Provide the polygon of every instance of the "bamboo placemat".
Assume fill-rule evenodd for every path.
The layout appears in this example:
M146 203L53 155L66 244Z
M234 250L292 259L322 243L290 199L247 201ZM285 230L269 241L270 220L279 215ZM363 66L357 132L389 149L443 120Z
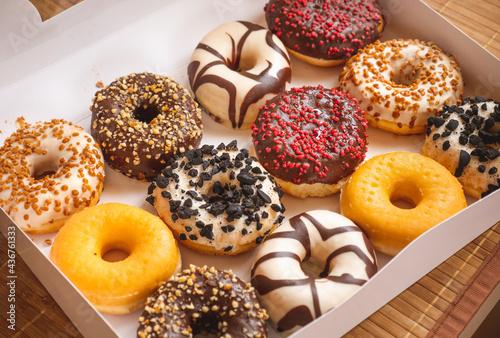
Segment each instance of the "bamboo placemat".
M492 286L497 284L500 273L500 221L475 240L440 265L348 333L345 337L422 337L433 334L437 337L456 336L457 330L463 327L472 314L471 309L476 310L491 290ZM1 312L0 337L83 337L23 261L19 255L16 255L16 269L19 276L16 287L17 296L16 331L11 332L6 329L5 312L3 306ZM496 56L500 57L500 0L423 0L430 6ZM30 0L40 12L44 21L82 0ZM7 281L7 241L0 235L0 262L4 262L1 267L0 284L4 288Z

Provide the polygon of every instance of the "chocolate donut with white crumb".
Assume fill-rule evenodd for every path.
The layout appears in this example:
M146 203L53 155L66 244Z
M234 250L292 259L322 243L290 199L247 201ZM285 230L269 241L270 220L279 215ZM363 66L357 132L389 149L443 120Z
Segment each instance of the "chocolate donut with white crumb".
M265 310L261 308L252 286L246 283L231 272L219 270L205 266L200 267L192 266L162 284L154 294L147 299L144 312L140 317L137 333L137 337L143 338L150 337L192 337L203 332L217 334L218 337L234 337L263 338L267 337L267 329L266 322L268 316Z
M445 106L438 116L428 118L427 136L422 150L422 154L432 158L447 168L459 181L462 185L465 193L477 198L482 198L500 188L500 102L480 97L464 99L461 105Z
M119 78L106 87L95 94L92 111L91 134L101 146L105 160L112 168L128 176L136 179L150 181L156 177L174 155L179 154L198 147L202 137L201 111L186 89L174 81L171 77L147 73L135 73Z
M256 247L282 222L285 209L281 202L282 192L278 187L273 177L269 175L254 157L250 156L247 149L238 150L236 140L226 145L221 143L217 148L211 145L205 145L198 149L189 151L182 155L174 157L149 188L147 200L154 206L158 214L169 227L182 244L201 253L217 255L235 255Z

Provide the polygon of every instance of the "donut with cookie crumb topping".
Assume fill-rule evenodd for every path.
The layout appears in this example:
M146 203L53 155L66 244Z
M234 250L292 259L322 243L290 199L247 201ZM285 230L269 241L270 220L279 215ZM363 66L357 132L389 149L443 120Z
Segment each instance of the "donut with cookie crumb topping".
M270 174L274 176L281 189L294 196L302 198L327 196L337 192L365 157L367 149L367 122L361 109L355 99L335 89L327 89L319 85L315 87L309 86L291 89L267 102L261 109L252 129L253 144L258 160Z
M459 65L454 57L433 43L410 39L395 39L384 42L377 41L360 50L358 54L349 59L340 75L340 90L357 99L361 107L365 111L367 120L372 126L398 134L425 134L427 119L431 116L437 115L444 105L453 105L459 103L463 96L464 82Z
M103 89L96 93L92 107L91 133L102 148L105 160L111 167L127 176L140 180L151 181L156 177L174 155L179 154L198 147L202 137L201 111L186 89L174 81L171 77L147 73L134 73L119 78Z
M289 53L304 61L320 66L335 66L343 63L353 55L361 48L379 39L385 26L381 7L377 0L329 0L325 1L307 0L294 1L286 0L271 0L265 6L264 10L268 28L282 40Z
M162 219L170 228L182 244L201 253L217 255L235 255L256 247L282 222L285 209L281 202L282 192L272 177L264 170L255 157L251 157L246 149L238 150L236 140L226 145L221 144L216 148L211 145L205 145L199 149L189 151L172 159L168 165L149 187L147 201L153 205Z
M203 332L217 334L217 337L236 337L263 338L267 337L267 328L266 321L268 317L265 309L261 308L253 287L229 271L218 270L213 267L197 267L191 264L190 268L174 276L168 281L164 282L152 296L147 299L144 311L140 317L136 336L141 338L154 337L193 337Z
M92 137L80 127L64 120L54 119L49 121L32 124L26 123L5 140L4 144L0 149L0 206L14 221L21 229L28 233L47 233L58 230L63 226L67 218L77 212L98 202L103 187L105 170L102 153L99 147Z
M484 197L496 190L500 189L500 102L480 97L464 99L461 105L445 106L440 114L436 117L429 117L428 122L427 136L421 152L445 166L458 180L462 185L466 194L479 198Z

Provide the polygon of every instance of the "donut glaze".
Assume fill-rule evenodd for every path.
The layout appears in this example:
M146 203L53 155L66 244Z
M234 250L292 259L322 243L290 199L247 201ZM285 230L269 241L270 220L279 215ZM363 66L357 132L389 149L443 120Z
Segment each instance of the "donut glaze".
M339 91L332 89L326 89L321 86L313 87L292 88L268 101L261 109L252 129L253 143L257 157L266 170L277 179L297 185L304 184L335 184L350 175L364 158L367 150L366 131L367 124L362 111L355 100Z
M356 54L358 50L366 45L375 41L381 36L384 24L379 3L375 0L356 0L352 1L336 0L319 1L313 0L292 1L288 0L272 0L264 7L266 19L269 29L279 37L284 43L289 52L300 58L304 57L319 61L318 65L330 66L340 63Z
M92 107L91 133L101 146L106 162L114 169L129 177L150 181L159 174L170 158L177 154L181 154L198 146L201 140L202 134L201 112L189 93L179 84L170 77L146 73L134 73L117 79L109 85L96 93Z
M436 117L429 117L427 135L422 151L423 155L429 156L443 165L456 177L463 186L466 193L477 198L482 198L500 188L500 102L480 97L465 99L460 106L445 106L440 114Z
M217 122L234 129L248 129L252 124L260 107L269 99L283 91L291 79L291 71L288 53L280 40L264 27L245 21L238 21L224 24L218 27L204 37L193 52L188 69L189 82L192 90L195 94L196 98L210 116Z
M97 203L104 185L105 170L102 153L99 147L89 134L80 127L63 120L54 119L50 121L25 124L5 140L4 144L0 149L0 206L16 223L23 230L28 233L47 233L60 229L69 216Z
M437 115L444 105L454 105L462 99L464 83L459 65L453 56L445 52L433 43L416 40L395 39L383 43L379 41L367 46L347 62L340 76L340 90L357 99L361 107L365 111L368 122L373 126L399 134L412 134L425 133L427 120L431 116Z
M251 281L262 304L267 310L272 321L282 335L287 335L299 329L338 305L359 289L378 269L374 250L367 238L360 229L350 220L336 213L325 210L314 210L294 216L284 223L281 227L271 234L260 248L251 271ZM303 268L311 273L306 274Z
M236 337L263 338L267 337L267 327L266 322L268 316L265 310L261 308L253 288L235 275L230 271L217 270L213 267L198 267L191 265L189 269L183 271L161 285L155 293L147 299L145 309L139 320L139 325L136 336L140 338L153 337L165 337L176 338L193 337L202 332L217 334L217 337Z
M172 230L181 243L201 253L220 255L236 255L259 245L282 222L285 209L281 202L282 191L278 188L275 181L249 153L246 149L238 150L235 140L227 145L222 144L217 147L205 145L199 149L187 152L184 156L174 158L150 186L148 200L156 209L159 215Z

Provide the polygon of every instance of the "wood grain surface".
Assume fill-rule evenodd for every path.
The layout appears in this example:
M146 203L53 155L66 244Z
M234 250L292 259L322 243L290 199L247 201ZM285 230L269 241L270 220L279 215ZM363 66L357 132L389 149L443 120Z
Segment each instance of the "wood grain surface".
M16 270L19 277L16 282L16 331L12 332L7 329L5 307L1 309L0 337L81 337L81 335L19 256L16 255ZM500 58L500 0L423 0L440 14L475 40L494 55ZM414 285L410 290L391 302L390 306L376 313L373 320L359 326L359 332L365 332L367 336L377 336L377 332L383 335L388 332L380 332L380 327L374 324L378 318L397 315L401 316L401 321L406 319L399 313L407 311L408 294L415 293L419 285ZM47 20L81 1L82 0L30 0L39 11L43 20ZM4 262L0 272L0 290L2 290L2 303L7 292L7 240L0 235L0 262ZM468 284L465 276L465 280L450 283L447 291L451 294L458 292L461 286ZM479 253L473 258L479 265L486 256ZM416 308L429 306L425 302L417 303L412 304ZM464 253L458 252L454 257L460 257ZM438 310L430 309L430 315ZM438 267L446 270L446 265ZM436 274L437 270L428 275ZM400 310L394 312L394 308ZM398 330L395 334L401 334Z

